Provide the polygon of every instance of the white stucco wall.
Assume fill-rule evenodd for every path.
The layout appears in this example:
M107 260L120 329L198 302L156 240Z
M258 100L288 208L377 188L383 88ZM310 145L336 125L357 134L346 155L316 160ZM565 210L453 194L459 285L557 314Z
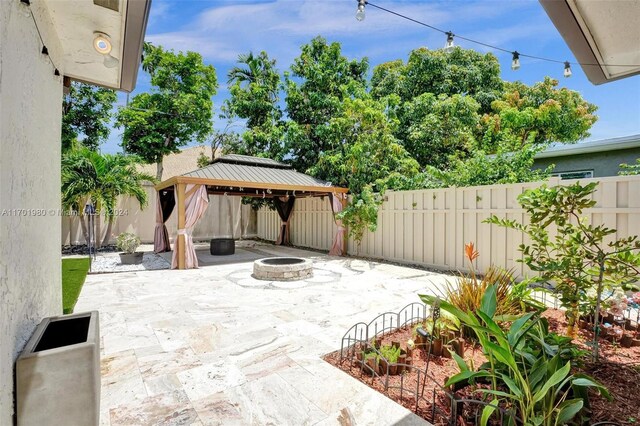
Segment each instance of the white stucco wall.
M54 76L54 69L48 58L40 53L42 46L32 18L24 14L18 1L2 0L0 4L0 425L13 425L14 401L14 362L42 317L61 314L60 229L60 217L53 215L35 216L37 211L60 208L60 150L62 77ZM61 62L58 39L51 27L43 1L32 0L32 8L53 61ZM34 209L34 215L19 216L12 209Z

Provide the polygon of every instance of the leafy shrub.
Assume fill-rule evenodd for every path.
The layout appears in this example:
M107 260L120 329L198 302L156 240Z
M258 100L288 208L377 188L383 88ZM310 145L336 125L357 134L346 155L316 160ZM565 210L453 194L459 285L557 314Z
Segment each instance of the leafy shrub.
M399 357L401 353L400 347L395 347L391 345L382 345L379 349L380 355L386 359L390 363L397 363Z
M444 299L463 312L474 312L480 308L482 299L489 286L493 285L496 289L497 305L497 315L510 315L522 313L529 298L529 292L525 284L515 284L512 272L492 265L481 277L476 273L473 261L480 256L475 249L473 243L467 243L465 247L465 254L470 266L470 275L460 274L455 281L446 280L443 290ZM473 337L473 332L463 326L463 332L466 337ZM434 297L424 296L425 303L434 304Z
M569 326L567 332L570 337L577 338L578 322L581 312L594 311L597 320L601 307L603 291L613 292L617 288L637 282L640 274L640 241L637 236L617 239L612 238L617 231L601 225L593 226L582 215L583 210L595 207L596 201L592 198L598 182L582 185L578 182L572 185L548 187L546 185L526 191L517 198L530 217L530 223L526 224L493 216L485 222L522 231L531 238L532 244L520 246L524 262L530 269L538 274L533 280L540 281L552 281L562 304L565 308ZM593 349L594 358L598 357L598 328L596 328ZM595 290L595 298L587 297L590 290ZM557 232L552 238L554 228Z
M588 405L588 389L594 390L609 399L609 394L605 388L589 376L571 373L572 362L580 353L569 339L549 333L547 323L534 312L524 314L516 318L509 326L508 331L503 330L496 321L497 303L496 287L491 285L487 289L478 312L465 312L446 302L441 302L441 309L451 313L460 319L461 323L474 330L488 362L475 371L458 355L452 354L461 371L449 379L445 385L490 383L490 387L476 389L491 403L483 409L481 425L486 425L495 411L500 408L518 419L518 424L549 426L568 424ZM513 419L509 424L516 424Z
M126 253L130 254L134 253L141 243L141 239L132 233L121 233L116 240L116 245L118 249Z

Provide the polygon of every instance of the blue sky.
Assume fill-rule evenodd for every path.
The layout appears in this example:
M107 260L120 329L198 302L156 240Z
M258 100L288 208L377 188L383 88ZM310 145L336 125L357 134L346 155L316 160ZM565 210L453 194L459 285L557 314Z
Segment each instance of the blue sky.
M360 22L355 19L356 0L272 0L268 1L232 0L153 0L146 40L177 50L193 50L202 54L206 62L215 66L220 87L213 101L217 110L228 95L226 74L240 53L265 51L276 60L280 72L288 69L293 59L298 56L300 47L317 35L342 43L343 54L350 58L368 57L371 67L390 60L401 59L406 60L410 51L418 47L441 48L446 40L444 35L371 7L366 9L366 19ZM571 61L575 59L537 0L451 0L437 1L371 0L376 4L460 35L527 54ZM510 54L495 52L501 63L503 80L519 80L531 85L548 75L559 80L561 86L580 92L586 100L597 105L599 120L592 128L590 140L609 138L640 133L640 75L595 87L590 83L579 66L572 66L573 77L562 78L563 65L522 58L520 71L510 70ZM102 152L120 152L121 129L114 129L109 139L102 147ZM140 71L135 94L149 89L149 77ZM483 47L457 40L455 44L483 52L490 51ZM119 94L119 104L125 104L125 94ZM219 118L214 125L218 128L225 127Z

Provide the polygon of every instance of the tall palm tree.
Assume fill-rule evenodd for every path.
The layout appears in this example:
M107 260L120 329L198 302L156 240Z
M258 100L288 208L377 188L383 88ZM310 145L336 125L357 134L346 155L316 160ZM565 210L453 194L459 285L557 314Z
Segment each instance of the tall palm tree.
M231 68L228 73L228 84L237 83L247 83L249 84L257 82L261 73L261 65L258 57L254 56L253 52L250 51L248 54L239 54L237 61L238 65ZM240 65L246 65L246 67L238 66Z
M96 244L97 249L103 244L107 244L115 218L115 209L118 197L122 195L132 196L137 199L142 209L147 205L147 195L142 185L144 181L156 182L154 177L140 172L135 168L139 161L133 156L102 154L85 148L81 148L70 152L63 157L61 174L62 180L62 204L65 209L78 211L83 234L89 244L88 227L84 213L84 207L89 201L93 204L98 212L103 212L108 224L103 241L99 240L102 235L100 215L96 216L95 226Z

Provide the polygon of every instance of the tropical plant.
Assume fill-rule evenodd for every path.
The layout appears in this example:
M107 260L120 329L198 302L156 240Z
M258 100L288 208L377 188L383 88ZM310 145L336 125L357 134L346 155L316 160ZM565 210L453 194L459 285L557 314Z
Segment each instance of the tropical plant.
M233 148L233 152L246 155L263 156L279 160L284 156L282 140L283 130L281 119L282 113L279 103L280 75L275 67L276 61L269 58L268 54L263 51L256 55L251 52L238 56L237 65L231 68L228 74L229 81L230 98L226 101L223 110L225 115L229 120L236 117L245 120L246 130Z
M116 240L116 244L117 248L125 253L131 254L135 253L137 248L141 245L141 241L139 237L132 233L122 233L117 236Z
M488 286L480 307L476 312L465 312L443 300L440 305L441 309L454 315L467 327L473 329L488 361L475 372L457 353L452 355L461 371L449 379L444 385L489 383L489 387L478 386L476 390L490 402L483 410L481 424L486 425L497 409L505 410L509 415L506 424L511 425L521 424L527 426L557 426L567 424L589 405L588 390L594 390L609 399L608 391L593 379L583 374L571 372L573 358L579 354L569 339L549 333L547 321L534 312L515 317L506 332L498 325L496 287Z
M214 67L203 63L202 56L195 52L177 53L145 42L142 67L151 77L152 91L135 95L127 106L118 111L116 125L124 128L122 146L125 152L137 155L146 162L157 164L156 180L162 178L164 156L179 151L180 147L194 141L204 142L212 130L213 107L212 96L216 93L217 79Z
M581 304L588 303L590 310L596 311L594 324L598 324L603 292L637 282L640 271L640 242L636 236L617 239L611 238L617 231L602 225L591 225L582 214L584 210L596 206L593 196L597 186L597 181L584 185L577 181L574 185L548 187L544 185L538 188L525 191L517 200L529 215L529 223L525 225L513 220L501 219L493 215L486 222L522 231L528 235L533 243L529 245L521 244L520 249L523 254L523 262L538 275L530 280L541 282L552 281L562 304L567 309L568 335L574 339L577 335ZM593 346L593 357L597 360L599 330L596 325ZM589 289L595 289L595 305L591 305L587 296ZM555 229L555 237L551 236Z
M86 148L81 148L69 152L62 157L61 179L62 205L66 209L78 212L82 230L87 244L89 236L87 218L84 213L84 206L88 203L93 204L97 212L102 213L109 222L103 240L99 213L95 216L96 249L108 242L113 224L116 218L115 212L118 196L132 196L139 202L141 209L147 205L147 194L143 187L144 181L155 182L154 177L138 171L137 167L139 160L133 156L101 154Z
M480 308L483 297L490 285L495 287L496 293L497 306L496 310L498 315L513 315L521 313L533 304L529 297L530 293L526 283L515 283L512 271L491 265L483 275L478 274L473 262L480 256L472 242L465 244L464 252L469 266L469 274L460 273L455 280L446 280L442 289L442 297L449 303L464 312L474 312ZM463 326L462 331L465 336L470 338L474 335L473 331ZM435 296L426 295L422 298L430 304L435 304Z
M90 85L74 81L69 88L69 93L63 98L62 137L62 152L64 153L77 146L82 146L94 150L109 136L110 130L109 124L112 117L112 109L117 97L114 90Z

